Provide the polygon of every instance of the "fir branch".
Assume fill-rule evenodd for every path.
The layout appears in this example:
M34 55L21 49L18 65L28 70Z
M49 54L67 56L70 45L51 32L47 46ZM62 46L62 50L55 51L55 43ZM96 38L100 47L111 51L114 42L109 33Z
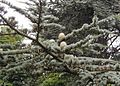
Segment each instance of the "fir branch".
M50 50L46 48L42 43L35 39L21 32L13 27L0 13L0 16L9 27L20 35L29 39L30 39L38 44L38 46L39 46L44 49L45 52L50 55L55 59L60 62L63 62L62 58L61 60L60 57L53 53L49 51ZM66 69L66 72L74 74L76 74L76 72L75 72L69 68L67 64L64 64L64 68Z
M84 39L77 42L73 44L67 45L63 51L67 51L77 47L79 46L80 47L85 46L87 45L83 45L84 43L88 45L87 46L92 43L94 40L95 39L96 39L102 35L94 36L88 35L88 36L84 38Z
M5 51L1 51L0 54L3 55L10 55L21 54L26 53L30 53L32 52L28 49L24 49L20 50L15 50Z
M65 29L65 27L59 24L53 23L42 23L41 25L45 27L51 27L49 26L55 27L59 27L61 29Z
M76 30L73 30L72 32L66 35L65 39L67 40L68 39L70 38L71 36L75 35L83 31L83 30L93 29L96 30L95 28L92 27L98 27L98 26L102 26L102 27L105 26L105 27L109 27L105 25L110 25L110 24L114 26L116 23L117 20L116 20L116 18L115 18L118 15L111 16L106 18L98 21L98 18L96 18L96 16L95 17L93 17L93 22L89 26L88 24L85 24L80 28ZM98 32L102 32L102 33L105 32L105 33L109 33L109 34L118 34L119 35L119 33L116 33L116 32L111 32L109 30L106 30L106 29L99 29L99 28L97 28L97 30ZM119 14L118 14L119 15Z
M13 30L20 35L21 35L30 39L34 41L35 41L35 39L21 32L17 29L16 29L8 22L6 18L4 18L0 13L0 16L9 27Z
M66 35L65 39L67 40L69 38L75 34L77 34L82 31L90 28L91 26L87 24L84 24L80 29L74 30L70 33Z
M9 44L0 44L0 48L6 48L4 49L8 48L11 49L16 46Z
M20 35L29 39L30 39L35 42L41 47L46 51L44 52L46 52L52 56L56 59L61 62L60 58L59 60L57 56L50 52L49 51L44 45L37 40L23 33L16 29L12 26L11 25L0 13L0 17L5 21L3 22L7 22L6 23L9 27Z

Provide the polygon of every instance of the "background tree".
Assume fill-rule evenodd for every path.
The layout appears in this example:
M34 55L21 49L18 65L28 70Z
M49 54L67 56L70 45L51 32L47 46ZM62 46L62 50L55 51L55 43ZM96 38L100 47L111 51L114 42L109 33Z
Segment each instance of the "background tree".
M112 15L118 14L120 12L119 7L120 9L119 1L117 0L112 0L108 1L106 0L102 1L96 0L50 0L49 6L49 10L51 13L59 18L59 23L67 28L61 31L65 32L67 34L71 32L73 29L77 29L81 27L84 23L86 23L90 24L94 15L97 15L98 19L100 20ZM114 41L119 37L119 24L114 22L112 23L111 21L111 24L108 24L100 26L100 29L103 29L108 30L112 32L117 32L116 34L112 34L112 36L109 35L111 34L105 33L104 33L102 37L101 35L97 41L97 42L106 46L110 46L108 48L104 48L100 49L101 48L96 47L98 51L102 51L103 54L102 54L96 57L103 58L110 58L111 54L112 56L112 51L108 52L112 44L113 46ZM84 31L83 33L83 34L80 33L75 37L71 37L71 39L66 40L71 43L72 42L76 42L80 39L84 38L84 35L83 37ZM119 51L119 45L117 47L113 47L118 51ZM89 31L87 32L86 30L85 34L87 35L91 33ZM111 41L109 40L113 39L113 41L110 42ZM108 45L108 40L110 43ZM116 20L119 22L119 19ZM94 30L93 33L95 32Z

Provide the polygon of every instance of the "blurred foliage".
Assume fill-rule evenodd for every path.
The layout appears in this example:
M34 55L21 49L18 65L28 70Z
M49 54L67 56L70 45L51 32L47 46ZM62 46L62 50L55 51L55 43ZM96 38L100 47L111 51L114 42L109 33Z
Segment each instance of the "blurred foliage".
M13 86L11 83L5 82L2 80L0 80L0 86Z
M10 29L3 26L1 29L1 31L3 34L6 33L4 34L8 34L10 35L0 35L0 44L15 44L20 41L21 41L23 37L17 34L13 34L15 33L11 34L11 33L15 31L10 30ZM5 29L6 29L6 30L5 31ZM3 31L2 32L2 30L3 30Z
M15 44L23 38L19 35L14 35L16 36L10 35L9 36L7 35L3 36L1 36L0 39L0 44Z
M71 74L63 73L47 73L45 74L44 74L38 78L37 83L37 85L35 86L72 86L76 84L77 83L74 83L77 77L78 79L78 76L75 76Z
M119 20L120 22L120 13L119 15L115 15L115 18Z
M50 73L49 75L48 73L48 77L47 75L44 81L43 80L42 86L66 86L64 85L65 81L61 79L62 78L58 76L61 74L57 73ZM39 86L41 86L40 84Z

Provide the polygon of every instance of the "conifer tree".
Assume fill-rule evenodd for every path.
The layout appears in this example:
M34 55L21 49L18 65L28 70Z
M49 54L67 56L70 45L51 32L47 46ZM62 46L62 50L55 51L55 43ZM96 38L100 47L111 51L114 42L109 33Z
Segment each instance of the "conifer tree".
M36 33L35 37L32 37L23 31L22 31L16 27L16 23L10 22L6 17L5 19L3 7L1 8L0 6L0 17L2 21L1 25L4 24L7 26L17 34L18 34L31 40L32 40L32 44L25 47L20 46L20 45L12 49L9 49L5 51L0 51L1 62L0 78L1 80L9 82L13 84L13 86L57 86L55 85L60 86L60 85L65 86L97 86L95 85L102 86L115 85L119 86L120 84L120 78L119 80L120 72L119 74L120 68L120 63L117 61L102 58L107 56L103 54L107 50L108 50L111 45L107 46L106 44L98 42L99 38L105 36L107 36L113 34L115 37L120 35L119 34L118 29L112 27L120 25L119 24L119 14L110 16L104 19L99 20L97 15L93 13L94 14L92 17L91 21L85 23L80 27L72 28L70 31L66 32L67 28L65 24L61 24L65 22L60 22L61 18L58 14L53 14L51 8L53 4L53 9L55 12L56 8L54 8L54 6L59 6L60 10L61 13L62 9L61 5L62 6L66 5L66 3L70 5L72 3L79 3L80 1L78 0L74 1L74 0L69 1L69 0L63 1L65 0L58 1L60 0L50 0L50 2L47 2L47 0L29 0L29 2L21 2L28 5L28 8L24 9L15 6L8 2L4 0L2 0L0 3L8 5L11 8L23 15L28 19L31 21L32 26L32 30ZM108 27L112 28L112 30L103 28L104 27ZM101 59L95 58L101 55ZM107 58L111 57L111 53L107 53L110 54ZM74 41L74 37L78 39ZM70 10L66 9L64 10L68 11ZM68 41L72 39L72 42ZM2 44L0 47L4 47ZM81 3L84 5L83 1ZM64 82L67 81L67 83ZM112 38L108 39L109 40Z

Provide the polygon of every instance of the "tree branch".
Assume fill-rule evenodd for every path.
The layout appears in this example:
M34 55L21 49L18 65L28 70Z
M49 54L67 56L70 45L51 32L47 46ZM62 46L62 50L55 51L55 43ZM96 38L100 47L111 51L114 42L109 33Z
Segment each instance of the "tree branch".
M0 14L0 16L9 27L20 35L21 35L30 39L34 41L35 41L35 39L21 32L13 27L4 17Z
M50 55L55 59L60 62L63 62L63 60L57 55L49 51L50 50L46 48L42 43L35 39L21 32L13 27L0 13L0 16L9 27L20 35L29 39L30 39L35 42L42 48L43 48L43 49L46 53ZM68 64L64 64L64 66L67 72L70 73L75 74L75 72L70 69L67 65Z
M21 50L16 50L4 51L0 52L0 55L10 55L21 54L26 53L30 53L32 52L28 49L23 49Z
M11 49L15 47L14 45L8 44L0 44L0 48L6 48Z

